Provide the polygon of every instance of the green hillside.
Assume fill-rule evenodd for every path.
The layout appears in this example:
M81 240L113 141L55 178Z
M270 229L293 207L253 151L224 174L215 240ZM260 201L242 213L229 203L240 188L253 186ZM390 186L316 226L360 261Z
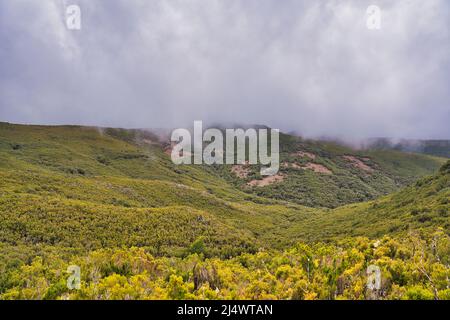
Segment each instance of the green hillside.
M419 178L434 173L446 160L442 158L418 154L408 153L392 150L367 150L363 151L355 150L333 142L306 140L296 137L282 134L280 138L280 171L281 181L264 186L252 185L252 181L261 181L259 166L244 166L238 174L229 168L219 167L218 172L231 183L249 193L271 198L289 201L312 207L326 207L333 208L346 204L370 200L395 191L412 183Z
M445 245L449 234L449 164L438 172L445 159L393 151L355 151L334 143L310 141L283 134L281 141L283 180L264 186L249 183L261 180L256 167L238 167L174 166L167 154L166 143L149 131L62 126L58 127L0 124L0 298L61 298L70 293L64 285L65 271L70 263L76 263L90 270L101 270L97 278L85 278L86 290L72 298L114 298L111 286L118 289L117 298L178 298L368 298L361 288L357 293L338 289L338 281L365 282L363 268L370 260L391 259L411 265L404 275L409 274L416 258L415 253L403 257L366 250L374 240L357 240L358 235L381 240L389 247L393 243L407 252L411 244L401 239L407 235L422 243L424 252L432 252L425 264L439 278L448 271L428 245L437 231ZM405 282L390 281L385 290L400 297L417 294L429 297L445 296L444 284L434 291L423 274ZM314 261L317 279L307 272L303 260L308 257ZM342 257L335 264L339 270L331 276L327 261L332 257ZM203 280L197 284L193 279L197 265L204 265ZM137 293L139 281L151 281L151 290ZM102 284L106 287L104 295L95 293ZM226 273L237 273L241 275L232 281ZM205 289L200 297L199 288L206 284L211 291ZM354 277L348 280L349 268L354 268ZM263 277L259 285L250 275ZM448 258L448 248L443 245L444 256ZM393 292L393 283L403 288ZM356 203L367 199L375 199L370 202ZM156 273L148 279L146 272ZM298 289L306 284L308 291ZM399 190L391 195L378 197Z
M0 154L2 167L32 170L36 169L90 178L94 176L125 177L134 179L168 181L187 185L223 196L226 189L233 194L237 186L246 193L282 200L285 200L312 207L335 207L345 204L368 200L397 190L402 187L410 184L419 178L433 173L444 163L445 159L423 155L402 153L397 151L356 151L334 143L311 141L287 135L281 135L281 163L280 174L284 180L264 186L252 186L250 181L260 181L259 168L255 166L244 166L245 174L240 176L229 166L221 166L215 169L203 166L174 166L164 151L164 144L151 132L139 130L99 129L73 126L59 127L27 126L0 124Z
M398 192L373 201L343 206L333 210L319 211L315 216L304 223L302 227L306 230L304 237L310 239L320 240L341 238L351 236L367 236L373 238L389 234L404 234L414 230L427 230L432 231L439 225L448 235L450 232L450 161L443 166L437 174L419 180L413 185Z

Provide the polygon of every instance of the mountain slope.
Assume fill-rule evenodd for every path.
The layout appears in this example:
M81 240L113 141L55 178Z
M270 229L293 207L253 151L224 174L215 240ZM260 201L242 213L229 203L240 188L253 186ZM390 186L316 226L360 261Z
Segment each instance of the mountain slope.
M413 185L398 192L373 201L349 205L318 213L302 225L302 229L305 230L304 237L310 239L321 240L341 238L351 236L359 236L380 237L386 234L403 234L415 230L435 230L438 226L450 235L450 161L448 161L437 174L421 179Z
M281 246L294 241L283 233L283 229L288 223L302 220L314 210L296 205L287 206L280 201L253 196L240 191L216 174L200 166L174 166L160 144L146 139L137 139L127 131L113 130L110 135L94 128L72 127L49 127L2 125L0 129L0 193L2 197L0 216L5 223L0 226L0 241L13 245L52 245L87 250L103 247L143 246L154 252L157 241L163 242L158 254L184 254L179 249L186 249L198 238L203 238L209 255L233 255L245 251L250 252L261 246ZM109 229L126 234L140 234L127 239L104 232ZM173 220L172 224L157 224L163 219ZM66 225L65 233L60 230L60 224ZM141 224L148 226L148 230L142 230ZM76 239L84 239L87 243L81 242L77 243Z
M246 251L253 251L259 247L283 247L300 240L354 233L360 234L359 229L345 230L349 225L343 223L334 230L325 228L328 223L334 224L340 216L346 216L349 207L355 216L348 220L356 223L371 204L352 205L332 211L309 208L286 200L302 203L305 198L312 207L322 203L347 203L354 199L352 195L364 194L370 197L393 190L433 170L442 159L396 152L375 151L363 154L339 145L327 142L305 141L295 137L283 135L281 140L282 158L284 162L301 164L314 162L329 167L334 175L297 168L281 168L287 180L264 187L242 187L243 181L259 177L237 178L232 166L217 168L201 166L174 166L165 151L164 145L155 134L140 130L102 129L73 126L53 127L0 124L0 192L2 199L0 210L4 223L0 229L0 240L5 243L58 245L92 249L104 246L145 246L153 249L158 240L165 245L158 245L159 254L180 254L180 248L186 248L198 238L203 238L210 255L228 255ZM110 228L131 235L135 229L137 236L127 240L111 233L109 240L104 240L104 231ZM166 235L143 241L142 237L152 237L151 232L141 230L141 221L151 229ZM50 230L60 228L61 223L74 226L71 233ZM184 222L158 225L159 220L167 217ZM75 246L75 239L86 239L86 244ZM374 194L367 194L364 188L372 190ZM186 229L183 224L192 226Z
M381 265L385 279L384 298L450 298L446 280L450 274L445 266L449 257L450 161L432 176L424 177L445 160L440 158L389 151L367 151L362 153L333 143L303 140L290 136L282 137L282 160L289 165L282 168L283 180L263 187L247 186L248 182L261 179L256 173L257 167L236 167L174 166L166 152L166 144L151 132L139 130L102 129L71 126L53 127L0 124L0 299L46 298L107 299L154 298L163 299L210 298L351 299L372 298L371 292L364 292L367 264L374 263ZM83 290L71 293L66 286L66 268L74 263L83 267ZM404 185L408 187L369 202L350 203L398 189ZM307 207L300 203L315 206L341 206L334 209ZM321 166L329 169L333 174L325 173ZM247 177L237 177L241 172L247 172ZM439 237L438 249L433 243Z
M174 166L165 152L165 141L161 141L154 133L142 130L102 129L73 126L52 127L38 126L23 126L0 123L0 166L21 169L33 167L76 176L114 176L138 179L163 180L183 184L205 190L207 188L223 195L223 188L234 194L237 187L247 193L280 200L285 200L312 207L335 207L345 204L369 200L394 191L436 171L446 161L442 158L394 151L356 151L335 143L305 140L292 136L282 134L280 143L281 155L280 181L262 186L258 166L242 166L238 168L231 166L210 167L206 166ZM235 170L242 170L240 174Z
M262 186L261 182L263 178L259 175L259 167L257 166L219 167L218 172L231 183L249 193L271 198L289 201L312 207L325 207L334 208L345 204L370 200L396 191L405 186L409 185L419 178L434 173L446 160L442 158L424 155L407 153L393 150L355 150L333 142L305 140L297 137L281 134L280 141L280 179L272 183Z

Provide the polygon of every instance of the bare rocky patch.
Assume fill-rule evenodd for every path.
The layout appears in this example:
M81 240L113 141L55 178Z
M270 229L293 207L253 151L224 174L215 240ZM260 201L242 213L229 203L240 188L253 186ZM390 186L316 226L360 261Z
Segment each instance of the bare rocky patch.
M302 169L302 167L296 163L283 162L282 165L283 168L287 168Z
M244 179L248 177L248 176L251 172L250 168L245 165L233 165L231 169L232 173L233 173L238 177L242 179Z
M313 163L308 163L302 168L306 169L311 170L317 173L319 173L331 175L333 174L331 170L324 166L319 164Z
M316 155L312 153L304 151L299 151L293 154L292 155L304 158L308 158L312 160L315 160L316 159Z
M163 146L164 153L170 156L171 156L172 150L175 145L175 143L173 142L169 143L168 143Z
M267 186L272 184L281 182L284 180L285 176L281 174L276 174L278 175L269 176L264 178L260 180L253 180L249 182L248 183L249 186L256 187L262 187Z
M343 156L344 159L351 163L351 165L357 168L367 172L372 172L375 170L363 162L364 161L362 160L367 161L371 160L368 158L362 158L363 160L360 159L354 156L344 155L346 156Z
M324 166L320 164L312 163L311 162L306 164L307 165L300 165L296 163L283 162L282 164L281 164L283 168L290 168L307 170L311 170L317 173L328 174L330 175L333 174L331 170Z
M160 142L159 141L155 141L150 139L145 139L145 138L139 141L141 142L141 143L149 145L156 145L156 146L160 145Z
M175 142L171 142L170 144L166 144L163 148L164 153L170 156L172 155L172 151L173 149L177 143ZM192 156L192 153L187 151L184 151L184 155L188 156Z

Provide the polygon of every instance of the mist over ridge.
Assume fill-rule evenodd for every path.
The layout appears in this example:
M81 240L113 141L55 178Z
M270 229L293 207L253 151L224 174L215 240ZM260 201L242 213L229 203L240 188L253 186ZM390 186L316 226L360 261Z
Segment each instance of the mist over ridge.
M448 89L450 70L450 4L445 0L415 1L377 1L382 13L381 30L369 30L366 26L366 9L370 1L319 1L311 2L289 1L172 1L101 1L73 0L82 10L82 30L69 31L64 24L64 9L68 2L55 0L34 2L19 0L0 3L0 70L0 120L16 123L45 124L74 124L111 127L140 128L167 128L190 127L195 119L211 123L258 123L306 137L333 137L349 141L377 137L417 139L450 139L450 93Z

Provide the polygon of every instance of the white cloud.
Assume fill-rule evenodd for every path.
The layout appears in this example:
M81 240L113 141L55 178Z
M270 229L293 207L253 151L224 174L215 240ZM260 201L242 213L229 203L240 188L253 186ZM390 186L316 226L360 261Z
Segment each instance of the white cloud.
M81 31L68 31L64 26L64 1L31 1L17 0L0 3L0 120L17 122L64 123L143 127L182 126L195 120L268 124L286 130L296 130L308 135L335 135L351 137L384 136L422 138L439 137L450 138L450 95L448 91L450 64L449 3L445 0L376 1L382 12L382 28L378 31L366 29L366 9L373 1L192 0L184 1L81 0L70 2L79 4L82 10L83 26Z

